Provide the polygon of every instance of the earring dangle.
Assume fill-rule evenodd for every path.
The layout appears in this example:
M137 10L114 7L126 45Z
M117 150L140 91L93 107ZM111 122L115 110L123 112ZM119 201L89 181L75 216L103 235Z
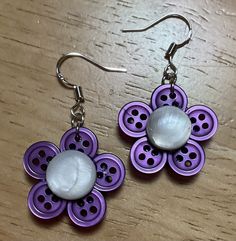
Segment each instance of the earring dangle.
M50 219L60 215L66 208L70 218L74 224L83 227L90 227L95 225L103 219L106 211L106 203L104 197L100 192L110 192L120 187L123 182L125 175L125 169L122 161L116 156L109 153L97 154L98 146L98 141L96 136L92 131L87 128L83 127L85 115L85 111L83 106L84 98L81 86L69 83L64 77L60 70L61 66L67 58L77 57L81 58L101 69L110 72L126 72L126 69L111 68L102 66L91 59L79 53L70 53L61 57L57 63L57 69L56 69L58 80L66 87L74 90L76 104L71 109L71 120L72 128L65 132L61 139L59 149L55 144L46 141L42 141L35 143L28 148L24 155L23 162L25 171L32 177L40 181L31 188L28 197L28 206L31 212L40 219Z
M176 14L168 14L145 28L133 30L121 30L124 32L142 32L151 28L161 22L169 18L176 18L185 22L189 30L188 37L184 42L178 44L172 43L166 53L164 58L168 60L168 64L163 73L162 84L155 89L152 94L150 105L137 101L128 103L120 110L118 118L119 127L127 136L138 139L133 145L130 152L130 159L133 166L139 171L146 174L151 174L160 171L165 165L168 162L173 171L183 176L191 176L200 172L204 165L205 161L205 154L202 146L198 143L209 139L215 134L218 127L218 120L216 114L209 107L202 105L195 105L187 108L188 102L188 98L183 89L176 84L177 78L177 69L172 61L177 50L189 43L192 35L192 29L188 20L183 16Z

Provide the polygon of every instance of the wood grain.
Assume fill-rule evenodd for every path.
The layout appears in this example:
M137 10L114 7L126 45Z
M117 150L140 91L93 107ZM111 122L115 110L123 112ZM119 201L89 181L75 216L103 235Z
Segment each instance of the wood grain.
M101 240L140 240L144 241L159 240L236 240L236 125L235 121L236 115L235 77L236 73L236 2L232 0L191 0L150 0L146 1L136 0L93 0L89 1L77 0L66 1L60 0L0 0L0 107L1 111L0 126L0 158L1 166L0 189L0 240L8 241L19 240ZM40 140L47 140L58 144L61 136L70 127L69 109L74 103L72 92L61 87L55 77L55 63L61 55L72 51L79 51L94 58L101 63L112 66L122 66L128 68L128 74L105 73L77 59L67 62L64 69L67 76L83 86L85 98L86 117L85 126L92 129L99 138L100 152L113 152L123 160L127 169L127 176L124 186L118 191L106 197L108 209L104 222L95 228L84 231L73 226L66 214L54 221L43 223L32 217L28 210L26 203L28 192L34 182L25 175L22 165L22 156L29 145ZM180 13L190 19L193 26L193 39L188 46L180 50L176 55L174 60L178 67L178 83L188 93L190 104L206 104L215 110L219 118L219 129L217 135L205 147L207 159L206 164L200 175L188 181L174 177L166 167L158 176L146 177L137 175L129 163L128 158L131 142L121 137L117 125L117 115L120 108L129 101L140 100L148 103L152 92L161 81L163 69L166 64L163 56L170 43L184 38L185 26L177 20L169 20L145 33L134 33L121 34L120 29L126 27L142 27L163 15L172 12Z

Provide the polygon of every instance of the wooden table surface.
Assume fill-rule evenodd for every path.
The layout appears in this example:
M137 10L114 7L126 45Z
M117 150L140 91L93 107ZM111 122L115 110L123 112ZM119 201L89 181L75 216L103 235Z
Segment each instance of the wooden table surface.
M0 182L0 240L8 241L19 240L91 240L96 241L115 240L166 240L236 240L236 144L236 99L235 95L236 85L235 77L236 73L236 1L232 0L187 0L149 0L145 1L137 0L93 0L89 1L77 0L64 1L60 0L0 0L0 107L1 111L0 148L1 175ZM111 152L117 155L124 161L127 171L125 183L120 190L106 197L108 208L105 220L95 228L84 230L76 228L65 214L54 221L40 222L29 213L26 202L28 193L34 181L27 177L22 167L22 156L29 145L40 140L47 140L58 144L61 136L70 126L69 109L74 103L73 92L60 86L55 76L55 65L60 55L73 51L79 51L93 58L102 64L114 67L127 67L128 74L106 73L78 59L69 60L63 68L66 76L82 86L84 91L86 115L85 126L92 129L99 138L100 152ZM152 91L160 84L166 61L163 57L171 41L182 41L185 37L185 25L177 19L169 20L144 33L121 33L120 29L127 27L142 27L162 16L172 12L183 14L191 21L193 28L193 38L189 45L177 52L174 61L178 68L178 84L187 92L190 104L205 104L214 109L219 119L219 128L215 137L204 147L206 152L206 163L201 173L194 178L187 180L174 177L166 167L159 175L148 177L137 174L129 163L128 156L132 142L125 140L119 133L117 122L117 115L120 109L125 103L136 100L149 102Z

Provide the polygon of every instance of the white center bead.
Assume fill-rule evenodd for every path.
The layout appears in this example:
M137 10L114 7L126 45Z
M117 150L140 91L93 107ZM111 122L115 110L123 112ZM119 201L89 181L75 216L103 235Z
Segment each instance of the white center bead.
M85 154L81 152L73 150L68 150L60 153L51 160L48 165L46 172L46 180L49 187L52 192L59 197L63 199L72 200L78 199L83 197L89 193L92 189L95 183L96 179L96 169L95 165L91 159Z
M189 138L191 133L191 122L188 116L180 109L176 107L170 106L163 106L163 107L156 109L150 116L148 121L146 131L147 129L147 135L150 142L156 147L160 149L167 150L175 150L179 148L185 144Z

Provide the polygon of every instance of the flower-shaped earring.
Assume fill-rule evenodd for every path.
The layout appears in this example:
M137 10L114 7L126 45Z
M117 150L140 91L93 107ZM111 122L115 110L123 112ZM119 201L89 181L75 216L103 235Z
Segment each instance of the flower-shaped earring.
M138 170L143 173L149 174L158 172L163 168L167 161L172 169L177 173L184 176L191 176L197 174L203 168L205 161L205 155L202 146L198 143L210 139L216 132L218 125L217 115L208 107L201 105L197 105L187 108L188 102L188 98L183 89L176 85L177 75L177 70L172 61L174 55L178 49L182 47L190 41L192 34L192 29L187 19L180 15L176 14L169 14L143 29L131 30L123 30L123 32L139 32L144 31L150 28L168 18L178 18L184 21L188 25L189 33L187 40L180 44L172 43L166 53L165 57L169 62L167 67L165 68L162 81L162 85L156 88L152 94L150 106L142 102L131 102L122 107L119 113L118 122L121 130L127 135L134 138L141 138L133 144L130 153L130 159L134 167ZM169 84L164 83L169 80Z
M33 186L28 195L28 206L31 212L40 219L51 219L61 214L67 206L67 211L70 218L76 225L83 227L90 227L95 225L103 219L106 211L106 202L101 192L109 192L118 188L123 182L125 175L125 169L122 161L116 156L109 153L97 154L98 146L97 136L90 130L82 126L84 122L85 112L82 104L84 100L81 87L68 82L60 72L60 67L65 60L72 57L80 57L100 68L106 71L115 72L125 72L125 69L121 69L105 67L100 65L84 55L77 53L70 53L60 58L57 64L57 76L63 85L74 90L76 103L71 109L71 117L72 129L68 130L62 137L60 143L60 148L50 142L44 141L38 142L32 145L26 150L23 161L25 171L32 177L39 180L37 184Z

